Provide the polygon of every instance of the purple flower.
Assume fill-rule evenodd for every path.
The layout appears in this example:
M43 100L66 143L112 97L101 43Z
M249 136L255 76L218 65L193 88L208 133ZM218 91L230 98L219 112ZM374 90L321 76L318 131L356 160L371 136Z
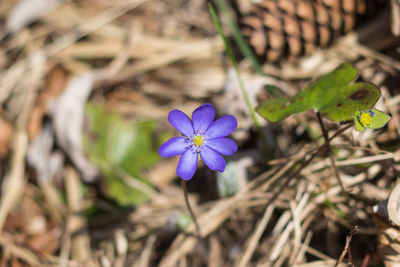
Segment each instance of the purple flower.
M167 117L172 126L178 130L184 137L174 137L162 145L159 149L159 154L164 157L168 157L181 155L177 168L177 175L183 179L188 180L192 178L197 168L198 154L206 165L212 170L216 170L223 172L225 168L225 161L222 155L233 155L237 150L237 144L226 136L232 133L237 128L237 121L235 117L231 115L224 116L218 119L213 122L215 115L215 110L212 104L204 104L195 110L192 115L192 120L185 114L181 111L176 109L171 111Z

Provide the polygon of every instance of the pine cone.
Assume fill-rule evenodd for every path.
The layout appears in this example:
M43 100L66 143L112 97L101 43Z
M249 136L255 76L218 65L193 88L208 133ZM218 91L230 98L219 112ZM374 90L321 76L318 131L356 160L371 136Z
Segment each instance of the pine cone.
M285 58L294 59L300 56L309 54L317 47L326 47L337 37L352 30L356 23L356 18L360 15L365 15L368 10L368 2L375 2L378 0L264 0L259 3L252 5L251 12L239 18L239 24L242 30L242 33L258 57L263 62L276 62Z

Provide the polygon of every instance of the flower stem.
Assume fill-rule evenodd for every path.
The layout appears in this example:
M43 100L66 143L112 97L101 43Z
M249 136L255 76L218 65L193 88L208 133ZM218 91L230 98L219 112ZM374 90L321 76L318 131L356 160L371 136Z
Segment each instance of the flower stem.
M346 193L345 187L344 186L341 180L340 176L339 171L335 163L334 155L333 154L330 146L330 142L327 131L326 130L323 123L321 116L319 112L315 113L317 114L318 121L321 127L325 141L325 144L328 154L334 173L343 192Z
M272 159L272 152L268 145L267 139L265 134L262 129L259 123L254 109L251 104L250 100L241 77L239 69L238 64L234 55L232 48L223 32L221 23L211 3L209 5L209 10L211 14L212 19L217 31L223 42L225 47L226 52L231 62L236 74L240 87L244 100L249 111L255 127L260 137L264 150L265 154L268 159Z
M184 194L185 202L191 216L194 222L196 228L196 232L198 237L201 237L201 234L199 225L196 217L191 207L188 197L188 193L187 189L186 180L183 180L182 178L182 183L181 183Z
M214 0L215 3L218 9L221 13L221 17L222 15L226 21L228 27L237 46L245 58L249 61L253 68L256 73L260 75L265 77L269 77L269 75L265 74L262 68L255 55L246 41L242 34L238 24L233 18L231 13L231 9L225 0ZM279 97L279 93L277 89L273 86L267 86L266 88L271 95L275 98Z

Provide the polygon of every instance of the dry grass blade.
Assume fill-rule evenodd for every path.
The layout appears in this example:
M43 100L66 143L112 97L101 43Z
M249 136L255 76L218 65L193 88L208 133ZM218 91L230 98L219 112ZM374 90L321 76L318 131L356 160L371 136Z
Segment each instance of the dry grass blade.
M28 58L14 64L8 69L0 74L0 87L4 89L0 93L0 103L3 103L5 99L7 99L19 78L28 70L34 66L33 58L37 57L38 54L42 54L47 58L53 56L74 43L79 39L101 28L116 19L142 4L145 0L127 0L101 13L78 27L76 31L62 37L45 47L32 53Z
M82 211L83 213L82 207L84 207L82 201L82 197L80 187L80 182L78 174L71 166L66 169L66 185L67 197L70 215L67 222L67 228L66 230L71 237L71 251L72 259L76 260L79 262L85 262L85 266L93 266L93 263L91 261L91 255L90 240L87 231L87 223L83 216Z
M188 42L184 44L181 44L166 52L157 54L153 54L148 58L140 60L136 63L131 66L126 67L122 72L114 77L115 80L125 80L130 77L138 75L148 71L162 67L170 64L180 60L207 56L207 57L211 54L222 51L223 47L221 40L218 38L211 38L213 39Z
M239 262L238 266L242 267L247 266L249 262L251 257L253 254L264 231L271 217L274 210L275 209L273 205L269 205L266 209L264 214L262 218L259 222L253 235L250 239L248 245Z
M296 267L330 267L334 265L335 261L333 260L322 260L320 261L316 261L303 264L296 265Z
M400 200L400 184L397 184L393 190L390 194L388 201L387 207L388 217L389 221L390 221L395 224L395 225L400 226L400 218L399 214Z
M29 250L23 247L17 245L11 242L2 236L0 236L0 244L3 248L3 249L7 250L14 255L19 258L23 260L31 266L35 266L40 267L38 266L43 266L43 264L36 255Z
M298 263L303 261L304 259L306 250L309 245L310 242L312 237L312 232L310 231L308 231L305 238L304 242L301 246L299 252L296 257L295 261L297 266L298 266Z
M242 197L244 197L242 193L232 198L224 201L220 201L214 208L204 214L198 216L199 225L201 225L202 235L206 236L216 229L220 224L224 222L229 215L231 210L233 210ZM188 252L192 251L197 242L197 238L184 236L186 234L179 234L175 239L165 257L160 261L160 266L174 266L178 260L185 256ZM194 231L194 226L190 228L189 227L188 231Z
M117 254L117 256L114 262L113 266L118 267L122 267L126 265L126 263L125 263L128 250L128 243L127 238L122 229L119 229L115 231L115 246Z
M134 265L134 267L146 267L150 266L149 261L150 263L151 252L152 254L153 247L157 239L158 238L154 235L150 235L147 240L144 248L138 260Z
M247 193L256 183L258 179L257 179L245 187L239 192L234 196L228 199L224 199L217 202L215 206L205 213L198 216L198 220L202 230L202 235L207 236L226 220L229 216L232 210L234 210L239 202L247 197ZM160 261L160 266L172 266L176 264L176 262L194 248L194 247L197 242L196 238L190 237L185 236L184 234L179 234L175 239L171 246L167 252L165 257ZM188 229L189 232L195 230L194 225ZM265 178L264 174L258 178Z
M386 153L388 154L383 154L365 157L360 158L356 159L346 160L340 161L336 161L336 165L339 166L344 166L355 165L359 164L376 162L386 160L395 158L393 157L395 156L391 153Z
M361 44L357 43L356 47L352 48L358 53L363 56L375 59L394 68L399 71L400 69L400 62L393 58L379 52L375 50L369 48Z
M23 191L25 182L25 167L24 160L28 144L28 137L26 132L22 130L17 130L14 139L13 153L11 163L11 170L7 177L3 181L3 189L5 193L1 195L0 210L0 230L2 230L7 217L8 213L14 206L18 201Z
M397 133L399 136L400 134L400 117L398 113L397 114L398 106L390 105L388 100L392 99L389 92L387 88L386 89L385 87L381 89L382 93L383 96L387 106L387 108L390 112L392 116L392 119L391 119L394 123L396 127Z
M290 255L289 261L292 265L300 249L302 236L301 225L300 213L296 211L296 203L293 199L293 201L290 201L290 208L293 219L294 228L294 232L293 249Z
M400 4L399 2L395 0L391 0L391 14L392 22L391 20L392 26L391 24L392 33L396 36L400 36Z
M295 228L295 220L293 219L288 223L275 243L270 254L269 258L273 261L277 259L282 251L284 247L285 243L287 243L287 241L291 232L296 229ZM314 185L311 184L307 189L307 190L302 196L294 212L295 212L295 217L297 218L304 219L308 214L305 212L303 210L307 203L310 197L310 193L313 189Z

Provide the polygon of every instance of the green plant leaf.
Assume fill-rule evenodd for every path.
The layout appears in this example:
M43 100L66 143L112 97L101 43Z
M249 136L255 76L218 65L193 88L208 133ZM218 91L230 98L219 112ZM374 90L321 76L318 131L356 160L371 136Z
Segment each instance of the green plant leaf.
M105 193L111 198L121 205L137 205L149 199L149 194L152 190L152 186L143 176L143 171L156 163L159 157L157 152L158 142L154 140L153 133L157 123L153 121L148 121L136 123L130 123L123 120L118 114L105 111L102 106L90 104L87 107L87 111L90 118L90 133L84 139L84 145L90 159L103 171L105 178ZM136 188L126 183L139 185ZM129 183L129 179L137 180Z
M264 102L255 109L263 117L272 122L280 121L291 115L310 110L318 111L323 116L337 122L349 121L353 118L353 114L357 111L370 109L377 101L381 94L380 90L372 84L368 83L355 83L349 84L357 77L357 71L351 64L344 63L326 75L321 77L309 85L302 91L292 97L284 98L279 98Z
M375 109L369 109L371 110L363 111L358 111L353 114L353 119L355 123L355 129L358 131L364 131L366 127L367 128L374 129L382 128L389 121L391 117L385 113L379 110Z

